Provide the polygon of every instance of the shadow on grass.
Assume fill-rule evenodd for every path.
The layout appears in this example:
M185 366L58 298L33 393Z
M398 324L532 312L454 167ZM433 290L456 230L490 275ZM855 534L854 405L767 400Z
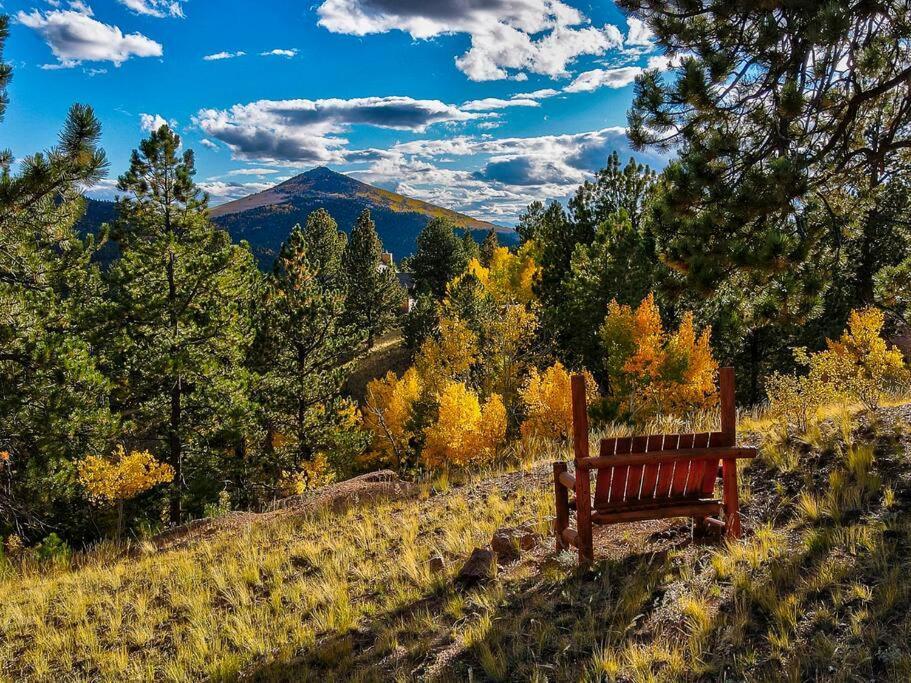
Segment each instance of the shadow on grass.
M777 509L756 498L758 517L744 542L728 547L690 543L678 533L651 539L660 549L599 562L587 572L576 568L574 556L543 554L537 566L485 587L460 592L448 585L396 611L375 616L357 631L329 635L292 661L269 663L248 672L251 680L538 680L703 681L726 680L771 681L911 681L911 466L905 446L881 439L875 442L876 457L867 473L859 473L834 453L802 489L824 497L828 487L841 486L830 513L814 517L798 510L790 491L781 492ZM761 466L751 475L757 480L776 476ZM771 525L784 517L790 521L785 527ZM823 465L814 454L814 467Z

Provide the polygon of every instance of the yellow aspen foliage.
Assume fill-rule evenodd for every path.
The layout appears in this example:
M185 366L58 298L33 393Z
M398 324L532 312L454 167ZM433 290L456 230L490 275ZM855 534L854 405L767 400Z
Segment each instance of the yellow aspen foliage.
M869 409L875 409L885 393L908 380L908 373L900 350L889 346L882 336L884 317L882 310L874 308L851 311L847 329L838 341L827 340L827 350L815 355L831 357L829 363L839 390L848 392Z
M811 365L809 372L803 376L774 372L765 380L766 391L769 403L769 415L787 425L792 425L800 433L804 433L815 419L820 408L840 398L826 368L827 363L819 359L813 364L803 347L792 350L798 363Z
M533 367L520 394L526 409L526 418L520 427L523 437L567 438L572 434L572 420L571 373L558 361L541 374ZM590 404L598 399L597 383L588 371L583 371L586 381L587 400Z
M489 266L485 267L476 259L471 259L466 271L475 276L495 301L502 303L519 303L527 305L533 303L536 299L532 288L540 269L529 246L524 244L517 252L513 253L506 247L497 247L492 254Z
M449 381L443 388L439 396L438 419L424 430L425 442L422 454L424 465L431 469L443 469L453 466L460 466L492 459L505 440L506 432L506 412L500 395L493 394L482 407L477 395L461 382Z
M504 307L501 315L490 321L482 361L478 363L477 372L480 388L483 394L499 393L512 410L529 363L527 350L532 345L538 325L538 318L534 311L521 304L511 304Z
M174 472L172 467L155 459L149 451L133 451L127 454L122 445L118 445L111 459L89 455L77 464L79 481L87 491L92 500L102 503L112 503L126 501L159 484L167 483L173 480Z
M330 484L335 480L335 474L325 454L318 452L309 460L303 462L296 471L291 472L283 471L279 483L280 490L285 496L300 495L309 490Z
M806 374L798 376L774 373L765 381L770 414L800 431L805 431L816 416L820 407L837 400L857 400L869 409L875 409L884 395L908 381L909 377L901 351L888 345L882 337L884 318L882 311L874 308L851 312L847 329L838 341L827 340L827 349L809 355L804 347L794 349L795 361L808 367Z
M476 334L470 330L464 322L457 318L444 316L439 323L439 336L426 339L420 348L415 360L415 367L420 376L426 390L431 397L437 396L448 381L457 381L465 378L470 368L476 361L478 354L478 342Z
M385 463L399 465L406 460L410 440L414 435L411 429L415 402L420 398L423 388L421 378L415 367L410 367L400 379L391 370L384 378L372 380L367 387L365 403L363 410L363 424L372 434L370 457Z
M717 397L715 382L717 364L710 349L711 329L707 328L697 335L692 314L686 314L675 333L664 330L659 309L650 293L636 309L611 301L606 318L600 332L606 355L606 367L615 408L638 422L659 415L683 415L711 406Z

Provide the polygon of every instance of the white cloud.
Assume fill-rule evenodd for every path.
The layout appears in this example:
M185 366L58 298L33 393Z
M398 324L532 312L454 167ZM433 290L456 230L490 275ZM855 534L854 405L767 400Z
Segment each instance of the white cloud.
M660 71L665 71L680 66L685 58L692 56L691 53L678 53L672 56L664 55L656 55L649 58L647 65L647 69L657 69Z
M204 147L211 150L216 151L218 150L218 145L214 142L206 138L200 139L200 144Z
M522 138L518 137L498 139L487 136L461 136L445 139L427 139L398 144L387 150L373 150L375 157L367 168L352 173L365 181L488 220L515 221L527 204L536 199L567 199L583 181L604 166L610 153L615 150L625 157L631 154L625 128L615 127L585 133ZM667 158L649 154L638 155L640 160L655 166L663 166ZM445 166L460 158L466 163L477 164L476 170L456 170Z
M653 47L653 40L654 36L648 26L642 21L634 16L627 19L628 31L625 43L628 46Z
M576 77L571 84L564 88L565 92L572 93L593 91L602 87L621 88L631 84L643 71L640 67L631 66L611 69L597 69L585 72Z
M168 120L158 114L140 113L140 126L142 131L148 132L157 131L161 126L166 125L173 130L177 124L175 120Z
M245 56L246 52L242 51L231 52L225 51L203 56L203 60L208 61L217 61Z
M465 103L460 107L464 111L490 111L514 107L539 107L540 103L536 100L527 98L517 98L512 99L486 98L478 100L473 100Z
M252 182L246 183L228 182L217 180L210 180L198 183L199 187L210 195L210 204L216 205L244 197L271 188L274 183L264 182Z
M135 13L161 18L167 16L180 18L184 17L182 6L182 0L117 0L122 4Z
M472 80L480 81L527 77L526 72L564 78L568 73L567 67L579 57L585 55L601 56L610 49L622 47L623 36L614 25L592 26L578 10L558 0L437 0L433 2L418 2L414 0L324 0L317 9L322 26L333 32L356 35L364 35L399 30L409 33L414 39L427 39L444 34L465 33L471 37L471 49L456 59L456 65Z
M340 160L348 141L339 135L354 125L364 125L397 130L422 132L435 123L462 122L482 118L483 114L462 111L458 107L435 100L418 100L407 97L370 97L346 100L342 99L259 101L244 105L235 105L227 110L201 109L193 120L207 136L221 140L229 146L237 159L285 161L304 163L327 163Z
M520 93L513 95L513 99L530 99L537 100L550 98L560 94L560 90L551 89L540 89L535 91L524 93Z
M232 176L259 176L275 174L281 172L277 169L273 168L244 168L240 169L236 169L229 171L227 175Z
M29 13L21 11L17 14L18 22L36 31L44 38L59 63L54 68L72 68L86 61L110 61L117 67L132 57L159 57L164 53L160 44L139 33L124 34L119 27L100 22L93 18L92 9L79 2L73 2L67 10L56 9L44 12L36 9Z
M261 52L259 56L279 56L289 58L293 58L298 54L298 50L295 48L291 49L275 49L268 51Z

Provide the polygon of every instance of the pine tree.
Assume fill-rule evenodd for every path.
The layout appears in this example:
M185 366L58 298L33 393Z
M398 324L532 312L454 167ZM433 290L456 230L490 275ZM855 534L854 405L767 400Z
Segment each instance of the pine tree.
M480 248L480 261L483 266L490 267L491 259L495 251L500 245L495 229L491 228L488 232Z
M190 149L179 155L180 138L165 125L150 134L132 154L130 167L118 180L118 190L128 193L118 201L119 216L112 231L122 254L110 270L113 330L110 366L117 379L116 404L127 419L127 425L135 437L165 443L165 459L175 472L171 488L170 523L181 523L184 487L210 475L204 443L222 430L225 416L242 408L247 390L243 362L250 334L247 300L256 271L249 250L231 243L227 234L213 226L207 217L207 199L193 181L195 159Z
M577 224L584 225L586 230L596 230L598 225L624 210L634 232L639 232L641 225L641 218L646 200L656 181L657 174L646 165L639 164L634 158L630 158L626 165L621 167L619 156L615 150L608 158L607 165L599 171L593 181L586 181L579 188L569 203L572 219Z
M262 306L258 336L260 401L263 407L266 425L266 442L262 449L266 466L272 467L273 479L283 472L296 472L310 464L318 453L331 449L345 420L340 392L365 338L365 332L346 322L344 291L326 286L310 259L308 238L299 226L294 228L282 248L268 281ZM318 254L324 251L318 246L313 249Z
M81 189L102 179L108 162L99 147L100 126L89 106L73 105L55 148L21 159L17 172L12 170L13 157L9 151L0 152L0 376L0 452L4 452L4 486L0 496L0 535L14 530L25 535L47 533L48 524L70 531L87 523L84 506L79 505L80 494L72 485L75 461L87 450L102 447L116 426L106 406L107 381L97 366L93 341L93 317L101 298L100 273L90 261L95 245L81 240L73 226L85 208ZM0 119L6 108L6 87L12 75L10 66L0 61ZM0 58L7 33L7 17L0 17Z
M347 320L366 332L368 350L373 348L376 338L388 330L398 319L404 301L405 293L399 283L392 266L382 264L383 249L369 210L365 209L357 219L343 254L343 262L347 280L346 310Z
M478 243L475 240L470 229L464 228L462 235L462 244L465 255L467 261L480 258L480 251Z
M547 208L541 201L535 199L519 217L519 221L516 227L516 231L523 243L533 240L537 237L544 221Z
M445 296L447 284L457 276L463 273L468 263L462 243L456 235L452 223L442 218L433 218L417 237L417 249L411 261L411 266L415 281L417 292L431 294L439 301Z
M726 316L746 342L742 357L750 367L749 398L758 401L762 370L804 333L818 346L822 332L841 328L851 308L872 302L877 271L903 257L891 247L902 243L900 222L890 219L885 186L898 176L907 175L905 153L911 141L911 98L906 87L911 74L911 49L907 41L907 5L899 0L876 3L819 3L632 0L621 0L620 5L641 17L677 64L669 78L652 69L637 80L635 101L628 115L631 139L636 147L676 148L678 156L664 171L647 218L663 260L679 272L689 291L698 291L710 308L719 297L740 296Z
M336 222L325 208L321 208L309 214L303 233L311 266L318 275L321 283L331 289L341 289L345 288L346 278L343 265L343 255L346 247L347 239L345 233L339 230Z

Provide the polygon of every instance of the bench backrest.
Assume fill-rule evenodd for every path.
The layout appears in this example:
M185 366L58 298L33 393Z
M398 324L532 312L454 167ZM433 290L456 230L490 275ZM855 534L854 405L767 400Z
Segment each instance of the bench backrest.
M675 461L644 465L633 465L600 467L597 471L594 506L598 509L623 506L635 503L681 501L712 496L720 457L712 460L683 458ZM647 453L653 451L662 451L730 445L724 433L708 433L670 434L602 439L600 456L608 457L615 455Z
M734 377L732 368L722 368L719 372L720 379L721 431L708 433L665 434L601 439L600 456L605 457L627 454L646 454L650 452L715 447L719 447L719 457L710 459L693 459L683 456L678 460L641 465L601 466L597 469L594 502L595 509L620 508L636 504L667 503L677 500L683 501L713 496L720 460L725 448L734 446L736 439L736 412L734 398ZM574 430L576 459L588 455L587 412L584 391L573 391L574 413L580 423L585 422L584 429Z

